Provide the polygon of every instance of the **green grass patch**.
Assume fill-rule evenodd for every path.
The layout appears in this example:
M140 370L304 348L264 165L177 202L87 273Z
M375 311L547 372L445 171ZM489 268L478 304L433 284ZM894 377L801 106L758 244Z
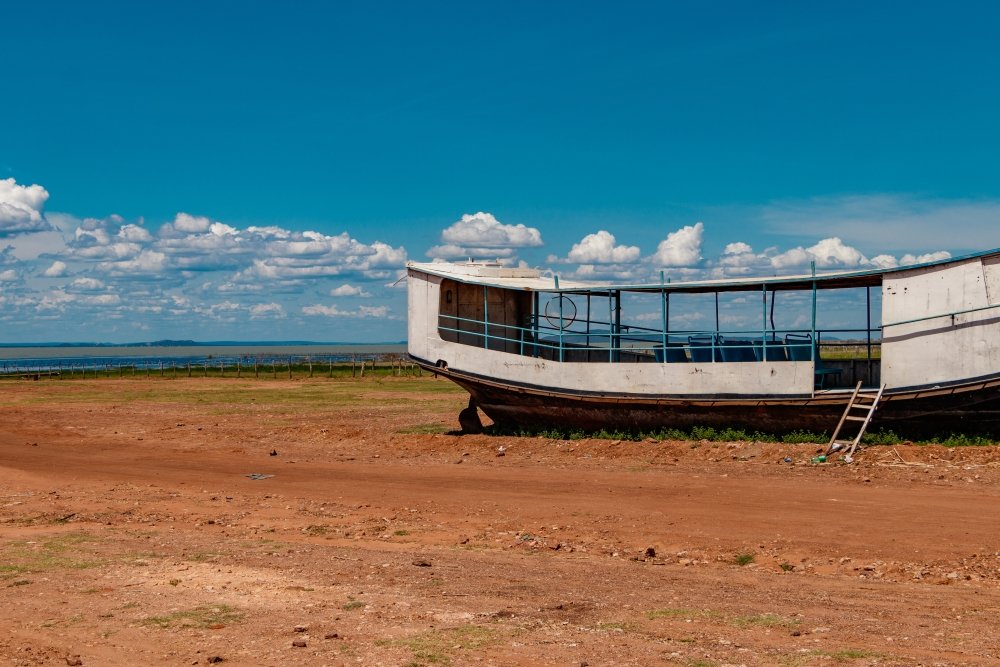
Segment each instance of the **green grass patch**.
M182 627L205 629L215 626L223 626L239 623L244 620L245 615L241 612L228 605L221 604L219 605L202 605L192 609L173 612L162 616L151 616L142 620L143 624L159 627L164 629Z
M85 569L100 565L100 559L89 558L83 545L97 539L86 533L68 533L36 541L18 541L10 542L0 548L0 578L7 579L30 573L36 573L60 569Z
M368 604L362 601L356 600L352 600L343 605L342 609L346 611L352 611L364 608Z
M376 641L376 646L393 647L405 647L413 653L413 660L409 665L450 665L457 652L476 650L496 644L502 638L498 629L476 625L466 625L455 628L436 630L416 635L408 638Z
M437 423L425 423L402 428L395 431L400 434L430 435L435 434L443 434L453 429L448 426Z
M614 440L637 442L652 440L655 444L662 441L752 442L795 444L826 444L830 439L829 433L797 430L786 433L770 433L733 427L720 429L708 426L695 426L689 429L665 429L653 431L628 431L603 429L594 431L588 431L577 429L535 428L508 429L492 424L485 429L486 434L499 436L540 437L555 440L573 441L585 439ZM1000 443L1000 436L992 434L981 435L971 434L942 434L923 440L909 440L886 428L867 432L863 437L862 443L869 446L886 445L897 445L912 442L916 444L938 444L951 447L994 445Z
M766 613L746 616L739 616L732 619L732 624L741 628L752 627L775 628L793 628L799 625L799 621L795 619L789 618L774 614Z
M733 560L734 564L741 566L745 566L750 564L755 561L755 556L753 553L745 552L736 555Z

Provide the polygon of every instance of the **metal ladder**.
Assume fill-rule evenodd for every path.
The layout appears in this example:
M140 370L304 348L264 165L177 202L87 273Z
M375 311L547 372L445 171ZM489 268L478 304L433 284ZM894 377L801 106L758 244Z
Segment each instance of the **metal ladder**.
M859 381L831 438L826 454L827 456L846 449L844 460L848 463L853 462L853 456L877 408L886 386L882 384L876 392L861 392L862 381ZM853 439L837 439L846 421L860 422L860 427ZM851 411L864 411L863 417Z

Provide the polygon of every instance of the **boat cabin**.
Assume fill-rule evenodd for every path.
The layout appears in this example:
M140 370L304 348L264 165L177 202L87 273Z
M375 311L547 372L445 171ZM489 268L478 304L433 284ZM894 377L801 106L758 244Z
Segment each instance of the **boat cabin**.
M1000 375L1000 250L972 256L900 268L791 276L674 282L662 274L657 284L605 285L560 280L557 274L490 263L409 263L409 354L422 363L507 383L562 392L697 398L800 397L852 389L859 380L865 386L912 390Z

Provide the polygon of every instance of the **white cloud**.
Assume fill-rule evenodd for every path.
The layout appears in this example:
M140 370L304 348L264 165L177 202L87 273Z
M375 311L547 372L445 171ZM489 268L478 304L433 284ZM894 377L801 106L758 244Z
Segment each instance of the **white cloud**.
M125 224L119 229L117 236L125 241L136 243L146 243L151 242L153 238L149 231L142 227L134 224Z
M17 272L13 269L8 269L0 272L0 282L13 282L18 280L19 276Z
M105 289L105 283L97 279L91 278L76 278L70 285L71 288L83 291L93 291Z
M170 230L185 233L192 233L196 234L201 233L208 232L212 224L211 220L206 217L200 216L193 216L183 212L179 212L175 217Z
M794 267L803 267L814 261L817 268L856 268L869 264L868 260L860 251L853 247L845 245L840 238L833 237L824 239L809 248L797 247L786 251L771 258L771 263L774 268L783 269Z
M257 304L251 307L249 311L251 319L259 319L272 318L281 319L287 317L286 311L282 305L278 303L273 302L265 304Z
M111 306L120 304L121 300L119 295L115 294L102 294L100 295L84 296L78 298L78 302L85 305L104 306Z
M64 277L67 273L67 263L57 260L56 260L42 273L46 277Z
M389 317L389 307L384 305L382 306L360 306L357 312L359 317L368 318L385 318Z
M330 290L329 295L335 297L369 297L372 295L359 287L348 284L346 283Z
M745 255L753 252L752 248L749 244L742 242L734 242L726 245L723 252L724 255Z
M315 304L310 306L305 306L301 309L303 314L311 316L323 316L333 318L385 318L389 317L389 308L386 306L361 306L356 310L352 311L340 309L335 305L329 305Z
M689 225L670 233L664 240L660 242L655 253L650 258L653 264L660 267L693 267L700 263L704 230L703 222L697 222L694 226Z
M938 252L927 253L919 255L906 254L901 257L899 261L899 265L903 266L915 264L919 264L944 260L951 258L951 253L944 251L936 251Z
M96 268L113 276L143 276L158 277L163 275L168 267L167 256L163 253L147 249L143 249L132 259L117 261L100 262Z
M49 196L48 192L41 186L36 184L28 186L18 185L14 178L0 179L0 236L51 230L52 226L43 218L42 209Z
M641 252L638 246L616 245L616 237L606 230L600 230L595 233L589 234L573 245L565 260L567 262L583 264L629 264L639 261ZM554 257L550 256L550 261L561 261Z
M513 258L515 248L536 247L543 245L541 234L538 229L519 224L514 225L501 223L492 214L485 212L478 212L474 214L465 214L457 221L441 232L442 243L427 250L427 257L438 258L481 257L498 258Z

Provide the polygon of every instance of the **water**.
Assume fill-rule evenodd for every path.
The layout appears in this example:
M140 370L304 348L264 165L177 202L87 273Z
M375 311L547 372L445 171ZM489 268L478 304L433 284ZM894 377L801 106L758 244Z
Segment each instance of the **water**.
M255 361L260 365L285 364L291 359L294 365L311 361L318 363L334 363L378 359L406 353L405 344L359 345L233 345L169 346L117 346L85 347L75 346L43 347L0 347L0 373L47 372L73 368L79 370L105 370L122 367L137 369L203 367L206 363L216 368L221 364L231 367L239 363L246 365Z

